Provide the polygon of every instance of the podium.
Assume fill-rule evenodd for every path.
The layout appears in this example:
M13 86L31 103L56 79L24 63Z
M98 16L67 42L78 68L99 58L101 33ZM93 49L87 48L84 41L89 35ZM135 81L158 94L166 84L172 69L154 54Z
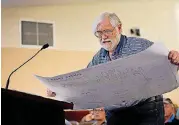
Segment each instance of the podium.
M1 124L4 125L64 125L65 123L65 116L64 109L73 109L73 105L74 104L65 102L53 100L54 99L49 99L39 96L25 93L13 90L8 90L1 88L1 110L2 108L1 115L1 120L2 118Z

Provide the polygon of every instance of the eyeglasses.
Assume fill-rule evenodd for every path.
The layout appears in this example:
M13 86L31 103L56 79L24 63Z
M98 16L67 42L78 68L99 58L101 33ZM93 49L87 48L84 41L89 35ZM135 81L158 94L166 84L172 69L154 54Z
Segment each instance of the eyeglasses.
M96 37L101 38L103 34L104 35L105 35L109 36L112 35L115 28L115 27L112 29L108 29L101 31L96 31L95 34Z
M100 112L105 110L101 108L95 108L97 109L93 109L92 112Z

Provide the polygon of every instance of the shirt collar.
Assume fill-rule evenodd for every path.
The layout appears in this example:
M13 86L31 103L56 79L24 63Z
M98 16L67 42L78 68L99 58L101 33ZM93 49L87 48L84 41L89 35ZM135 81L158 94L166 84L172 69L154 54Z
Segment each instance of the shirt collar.
M175 117L174 113L167 122L172 122Z

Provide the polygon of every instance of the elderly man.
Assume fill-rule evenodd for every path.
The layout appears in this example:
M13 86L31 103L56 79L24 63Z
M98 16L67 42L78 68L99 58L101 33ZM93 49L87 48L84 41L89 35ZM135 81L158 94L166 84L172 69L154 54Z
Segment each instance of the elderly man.
M177 112L178 108L176 107L175 106L171 100L172 99L166 98L165 98L163 102L164 102L164 106L165 116L165 125L179 125L179 120L177 118Z
M89 67L110 61L120 58L121 58L134 54L138 53L146 49L154 43L150 41L145 39L132 37L129 37L122 35L122 24L120 20L116 14L114 13L110 13L106 12L106 13L101 14L93 26L94 34L98 39L102 47L95 55L92 60L88 65L88 67ZM164 125L164 114L163 99L161 95L160 95L153 97L149 98L145 98L141 100L137 100L133 102L129 102L122 105L124 106L113 105L107 108L105 108L107 124L112 125ZM168 57L169 60L174 64L179 65L179 53L176 51L170 51ZM48 91L49 96L53 95L54 97L55 93Z
M169 122L173 122L172 121L175 117L175 108L173 103L169 98L165 99L164 99L163 103L164 102L165 119L165 123Z
M83 117L80 123L80 125L106 125L105 118L105 113L104 109L98 108L91 110L89 114Z

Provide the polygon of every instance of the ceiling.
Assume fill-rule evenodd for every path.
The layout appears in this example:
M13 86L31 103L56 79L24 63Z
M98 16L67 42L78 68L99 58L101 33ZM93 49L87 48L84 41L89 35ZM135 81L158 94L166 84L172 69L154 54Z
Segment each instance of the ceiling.
M1 3L2 7L10 7L25 6L35 6L50 5L55 5L64 4L79 3L87 3L97 1L112 1L110 0L1 0Z

